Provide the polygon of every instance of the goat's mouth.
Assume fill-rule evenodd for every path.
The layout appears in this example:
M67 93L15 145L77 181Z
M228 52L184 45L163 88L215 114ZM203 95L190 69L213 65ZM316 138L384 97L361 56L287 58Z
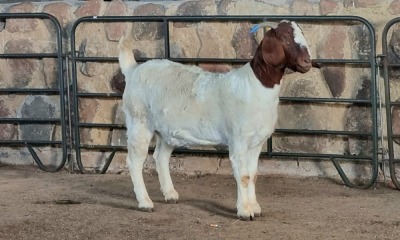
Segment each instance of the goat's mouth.
M296 66L296 70L301 73L305 73L309 71L311 69L312 65L310 64L302 64L304 65L297 64Z

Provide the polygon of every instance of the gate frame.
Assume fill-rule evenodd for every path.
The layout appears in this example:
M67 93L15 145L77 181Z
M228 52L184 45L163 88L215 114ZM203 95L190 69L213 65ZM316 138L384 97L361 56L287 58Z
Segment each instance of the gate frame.
M0 59L34 59L53 58L57 59L57 77L58 87L54 88L0 88L0 95L15 94L38 96L53 95L59 95L60 118L0 118L0 124L13 124L17 125L28 124L52 124L61 126L61 141L49 140L50 141L38 140L0 140L0 146L23 146L27 147L33 159L41 170L48 172L56 172L63 168L67 160L68 154L66 122L65 116L66 112L64 87L65 81L63 70L63 57L61 27L57 19L52 15L45 13L0 13L0 19L6 23L6 19L31 19L50 20L55 28L56 34L55 38L56 44L56 51L52 53L18 53L0 54ZM60 145L62 149L62 159L59 165L51 168L43 164L39 157L36 153L32 146L47 146Z
M115 22L158 22L163 23L164 43L165 58L174 61L184 63L247 63L249 59L194 58L170 58L169 39L169 23L178 21L191 22L215 22L244 21L256 23L266 21L278 21L284 19L310 23L318 21L331 22L340 22L347 21L358 22L366 26L369 32L371 50L370 55L368 60L353 59L317 59L316 62L323 64L367 64L371 70L371 96L369 100L322 98L313 98L283 97L279 99L282 101L300 102L339 103L353 103L370 104L371 108L371 112L372 132L366 132L338 131L316 130L292 129L276 129L275 133L326 135L365 136L370 136L372 144L372 157L362 157L349 155L331 154L272 152L272 142L271 137L268 141L267 146L267 152L262 152L260 157L317 158L331 160L345 184L350 187L359 188L363 189L368 188L374 184L378 175L378 134L377 111L376 63L375 59L376 55L375 32L373 26L366 19L356 16L272 16L262 15L260 16L154 16L149 17L127 16L100 16L84 17L77 20L74 24L71 30L71 49L72 75L74 119L73 124L75 136L75 146L77 164L81 173L85 172L81 160L81 148L90 149L96 149L102 151L111 151L111 154L106 158L106 162L100 173L105 173L117 150L118 151L126 150L126 147L103 145L81 145L79 127L91 127L117 129L124 129L124 125L116 124L83 123L79 122L79 113L78 102L80 97L115 98L121 97L123 94L105 93L82 93L78 92L77 87L78 82L77 75L77 61L84 62L117 62L117 57L78 57L75 48L75 37L76 29L81 22L100 22L104 23ZM370 181L363 185L358 185L350 182L340 165L337 159L358 161L367 160L371 161L371 167L372 175ZM228 151L192 150L176 148L173 153L214 154L221 154L226 155ZM149 60L151 58L141 58L137 62Z
M389 167L391 180L398 190L400 190L400 183L396 175L396 171L395 170L396 164L400 163L400 159L396 159L394 156L393 138L399 138L400 134L393 134L392 113L392 106L400 106L400 102L393 102L391 101L389 72L389 68L400 68L400 63L389 63L388 46L387 38L389 31L395 24L400 23L400 17L397 17L388 22L385 26L382 33L382 48L383 74L385 90L385 106L386 114L387 132L388 154Z

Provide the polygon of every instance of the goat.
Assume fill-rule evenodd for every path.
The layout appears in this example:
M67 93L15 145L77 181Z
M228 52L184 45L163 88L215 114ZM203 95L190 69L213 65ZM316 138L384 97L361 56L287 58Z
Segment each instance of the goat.
M229 150L229 157L237 184L237 214L240 219L251 220L261 215L261 208L256 199L255 186L257 175L258 159L264 143L272 135L278 116L280 82L286 68L305 74L314 65L310 59L310 50L301 30L295 22L283 21L266 32L250 63L226 73L215 73L207 72L195 66L184 65L167 60L151 60L138 66L126 37L122 37L119 43L119 63L126 80L126 85L123 95L123 107L126 119L128 143L127 162L140 210L152 211L154 206L147 192L142 175L143 165L147 155L149 143L155 134L156 146L153 156L155 160L161 189L166 201L177 203L179 196L172 183L169 168L169 159L174 147L196 145L226 145Z

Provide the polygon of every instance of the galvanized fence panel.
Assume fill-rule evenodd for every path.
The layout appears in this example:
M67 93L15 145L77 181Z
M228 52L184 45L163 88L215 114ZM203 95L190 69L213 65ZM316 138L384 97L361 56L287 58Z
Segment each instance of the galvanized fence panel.
M48 139L25 139L24 136L15 137L10 139L5 139L0 140L0 146L14 148L27 148L40 169L51 172L59 171L65 165L67 158L67 141L66 132L67 128L65 116L66 112L65 102L62 43L61 28L59 23L54 16L44 13L0 13L0 20L5 28L7 28L9 20L24 19L37 19L49 23L56 33L52 38L55 44L55 50L47 52L27 53L19 53L9 52L0 54L0 59L4 59L8 61L16 60L17 61L27 59L41 60L46 59L56 59L57 79L53 79L55 82L55 86L42 87L38 88L27 87L3 86L0 87L0 98L20 96L25 96L42 97L51 96L57 98L58 103L54 103L60 111L58 116L53 117L39 116L29 117L17 116L13 117L5 116L0 117L0 126L4 126L10 124L17 128L24 128L33 132L38 131L37 126L42 125L46 125L60 128L60 135L59 139L52 138ZM51 152L56 149L61 152L60 156L61 160L53 159L47 159L46 165L38 155L34 148L49 147ZM40 131L36 137L40 138ZM38 115L33 113L31 115Z
M78 90L78 83L83 80L78 79L77 64L86 62L109 63L117 63L117 57L98 57L82 56L82 53L76 50L76 31L82 23L89 24L97 23L150 22L156 22L162 24L164 37L164 57L173 61L184 63L214 63L245 64L249 59L196 58L175 58L171 57L169 33L170 29L170 23L181 22L189 22L193 23L206 22L228 23L233 22L245 22L258 23L266 20L270 21L291 20L319 25L340 24L344 25L359 24L367 30L370 51L365 59L314 59L323 66L331 65L336 66L358 66L369 69L370 87L369 98L365 99L345 98L292 97L281 97L281 104L303 104L338 105L357 106L361 105L366 106L370 109L370 118L366 120L371 123L371 129L364 131L354 131L311 129L288 129L278 128L267 144L267 150L261 153L261 157L272 157L286 159L302 159L331 160L347 187L368 188L376 181L378 173L378 141L377 105L375 47L375 32L371 24L363 18L354 16L190 16L168 17L164 16L150 17L141 17L127 16L121 17L113 16L99 17L86 17L78 19L72 27L71 42L72 79L74 100L74 132L75 138L74 145L78 167L82 173L84 169L81 159L81 149L110 152L100 173L105 173L116 152L121 151L126 151L126 147L122 146L87 144L81 144L80 133L82 129L104 128L109 129L125 129L124 124L81 122L79 117L82 111L77 104L83 99L87 98L120 99L122 94L114 93L107 93L85 92ZM273 138L278 136L337 136L347 138L351 137L368 139L371 143L371 152L366 155L355 155L339 153L325 153L278 151L274 149ZM370 165L370 173L367 177L367 181L360 184L353 183L348 178L341 166L341 161L354 162L364 162ZM174 154L211 154L226 155L228 151L222 150L182 149L174 150ZM140 58L138 62L149 60L151 58Z

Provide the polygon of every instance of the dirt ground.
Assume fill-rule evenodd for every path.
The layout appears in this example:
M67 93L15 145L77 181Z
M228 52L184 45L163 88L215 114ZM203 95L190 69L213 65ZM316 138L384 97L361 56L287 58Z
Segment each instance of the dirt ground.
M34 167L0 166L0 239L182 239L326 239L400 239L400 191L378 187L368 190L351 189L326 179L301 179L270 177L260 177L257 183L257 198L263 210L263 216L253 221L241 221L237 219L235 210L236 186L232 176L211 175L198 177L174 176L175 186L180 195L180 201L177 205L164 203L156 175L146 175L145 179L149 193L155 204L155 213L138 212L129 175L70 174L65 171L57 173L45 173Z

